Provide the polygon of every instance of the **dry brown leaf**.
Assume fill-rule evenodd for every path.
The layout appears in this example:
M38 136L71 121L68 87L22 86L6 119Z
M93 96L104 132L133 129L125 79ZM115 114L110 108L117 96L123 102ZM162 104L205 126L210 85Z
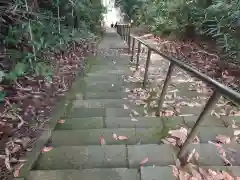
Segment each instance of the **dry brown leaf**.
M50 151L54 148L50 146L49 147L45 147L42 149L42 153L45 153Z
M133 110L132 111L133 115L138 116L139 116L139 113L137 111Z
M174 176L177 177L179 176L179 172L177 167L173 165L170 165L171 168L172 166L172 171Z
M19 177L20 171L20 170L23 166L25 164L19 164L19 166L18 164L16 168L15 166L15 169L13 173L14 177Z
M217 142L224 144L229 144L231 141L230 137L223 135L218 135L216 138Z
M194 155L195 160L197 161L199 158L199 153L197 152L195 152Z
M198 136L196 136L193 141L193 144L199 144L200 142L200 138L199 140Z
M125 109L129 109L129 107L128 106L124 104L123 107Z
M64 124L65 122L65 120L62 120L62 119L58 121L58 124Z
M113 134L113 139L118 140L118 138L116 134L114 132Z
M101 136L100 139L100 143L101 145L105 145L106 143L106 142L103 136Z
M125 136L118 136L118 139L121 140L127 140L129 138Z
M150 159L147 158L143 159L140 163L140 165L143 165L149 161L149 160Z
M234 180L234 178L228 173L224 171L221 173L223 174L225 179L223 180Z

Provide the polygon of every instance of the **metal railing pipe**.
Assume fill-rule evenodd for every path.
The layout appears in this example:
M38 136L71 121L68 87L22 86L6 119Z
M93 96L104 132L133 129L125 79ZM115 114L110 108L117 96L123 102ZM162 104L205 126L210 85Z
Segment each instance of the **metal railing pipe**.
M142 43L138 42L137 54L136 61L136 70L138 70L140 64L139 63L140 58L141 44Z
M156 116L160 116L160 112L162 108L164 102L165 96L167 92L167 89L171 81L171 77L174 69L174 64L175 63L171 62L170 63L168 70L163 86L161 94L158 101L158 104L156 112Z
M143 88L146 88L147 81L148 77L149 63L150 65L151 53L152 53L151 49L148 49L147 60L146 61L145 70L143 84Z

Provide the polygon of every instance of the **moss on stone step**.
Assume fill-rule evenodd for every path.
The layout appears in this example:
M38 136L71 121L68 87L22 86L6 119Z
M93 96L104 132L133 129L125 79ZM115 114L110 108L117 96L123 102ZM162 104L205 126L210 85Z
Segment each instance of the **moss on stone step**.
M65 170L45 171L32 171L29 176L27 180L80 180L78 179L85 180L140 180L140 176L138 170L136 169L117 168L115 169L87 169L80 171L82 170Z
M127 167L126 147L123 145L113 145L109 146L69 146L53 148L51 151L43 153L39 159L35 169L40 170L47 170L70 169L75 169L98 168L120 168Z
M63 119L65 123L59 123L57 124L55 129L58 130L66 130L83 129L92 129L103 128L103 117L91 117L89 118L81 118Z

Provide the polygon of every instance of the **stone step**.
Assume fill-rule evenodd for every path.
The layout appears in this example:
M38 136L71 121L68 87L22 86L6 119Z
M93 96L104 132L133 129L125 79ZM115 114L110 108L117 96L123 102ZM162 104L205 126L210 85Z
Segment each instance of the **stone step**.
M230 128L222 127L210 127L204 126L206 127L199 127L199 132L198 136L200 140L201 143L208 143L208 141L215 141L217 136L220 135L224 135L229 137L232 138L234 137L234 130Z
M128 100L124 99L100 99L94 100L96 99L89 99L87 100L77 100L73 102L73 107L76 108L102 108L100 107L109 108L113 107L116 108L120 108L124 107L124 104L128 105Z
M138 170L136 169L118 168L114 168L116 169L94 169L74 170L61 170L41 171L31 171L28 180L80 180L78 179L85 180L140 180L140 176Z
M146 145L131 145L127 146L128 148L128 153L129 167L132 168L139 168L143 165L144 166L161 166L174 165L175 163L175 159L177 151L174 147L169 145L163 144L159 145L153 144L150 144ZM140 164L144 161L146 162L144 164Z
M102 92L100 91L109 92L114 92L122 90L122 91L126 88L122 85L124 84L112 84L108 82L99 82L101 83L97 83L87 84L84 90L86 92Z
M130 117L130 115L132 111L131 109L117 108L107 108L106 111L106 117ZM139 114L134 115L136 116L140 116L140 112ZM138 108L137 110L134 111L138 112Z
M160 166L164 166L171 165L175 164L176 149L170 145L162 144L163 145L150 144L146 145L130 145L126 147L125 145L110 145L98 146L94 145L88 146L70 146L54 147L51 151L43 153L40 157L38 162L34 170L49 170L72 169L76 169L99 168L125 168L129 166L131 168L139 168L142 166L141 161L147 161L143 164L146 166L154 166L152 165Z
M179 178L176 178L173 174L173 169L174 168L165 166L159 167L161 166L157 166L155 167L142 167L140 172L141 176L141 180L157 180L155 179L162 180L176 180ZM207 170L209 169L217 171L222 171L220 170L227 172L231 175L235 177L240 175L240 167L238 166L226 167L228 166L204 166L200 168Z
M106 112L105 108L73 108L70 113L66 116L69 118L81 118L96 117L105 117L106 113Z
M40 157L35 169L38 170L51 170L72 169L76 169L99 168L127 168L127 148L123 145L112 145L110 146L106 145L104 146L65 146L53 148L51 151L43 153Z
M115 91L117 92L86 92L85 99L121 99L126 98L128 94L125 92L119 91Z
M100 129L78 130L70 130L72 131L64 130L57 130L53 132L52 137L52 141L51 146L71 146L92 145L101 145L100 139L103 137L107 145L119 145L123 144L127 145L144 144L158 144L162 141L160 140L167 134L162 134L162 127L158 127L156 128L129 128L107 129ZM121 136L128 139L125 140L117 138Z
M108 74L109 76L116 75L124 75L122 74L126 75L126 71L128 71L128 70L127 66L126 68L117 69L111 70L113 69L101 69L99 68L98 70L92 71L89 73L88 72L88 77L91 76L99 76ZM129 74L131 74L130 72Z
M83 129L96 129L103 128L104 126L104 124L103 117L91 117L87 118L81 118L63 119L65 123L58 123L55 128L57 130L66 130Z
M100 81L113 82L119 82L117 81L122 82L124 81L123 76L124 75L113 75L115 76L111 75L111 76L107 74L99 76L88 76L84 77L84 80L87 82L91 81L96 82Z
M216 127L216 126L219 127L225 127L226 125L224 121L225 120L223 119L227 117L224 117L219 118L215 116L208 116L203 122L203 123L199 125L203 126ZM188 126L189 127L193 127L193 126L196 122L198 118L198 116L184 116L186 117L182 117L184 121Z
M105 122L106 127L109 128L151 128L155 127L162 128L163 126L163 121L161 117L139 117L135 118L127 117L106 117Z
M158 180L156 179L161 180L179 180L173 175L173 171L172 167L164 166L157 166L155 167L142 167L140 172L141 176L141 180Z

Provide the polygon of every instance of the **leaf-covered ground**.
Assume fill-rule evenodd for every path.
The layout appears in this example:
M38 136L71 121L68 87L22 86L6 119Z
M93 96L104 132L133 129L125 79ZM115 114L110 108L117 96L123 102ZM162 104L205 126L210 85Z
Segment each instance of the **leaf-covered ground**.
M181 60L202 72L222 83L238 91L240 86L240 67L236 64L229 63L223 60L220 56L215 49L214 43L206 42L191 41L175 40L171 40L155 36L151 33L147 34L143 31L144 32L140 32L136 33L144 39L144 40L148 41L150 40L152 44L156 45L160 51L165 53L170 56L175 57L180 60ZM136 32L139 30L135 30Z
M18 176L19 170L28 159L23 159L25 152L30 151L36 139L44 129L44 125L49 119L53 108L56 104L58 99L65 94L65 92L69 90L76 76L84 67L86 57L92 53L93 46L86 46L91 42L85 42L81 44L76 44L73 46L69 46L68 50L63 53L59 53L53 54L49 57L53 71L53 76L51 80L41 77L25 76L14 82L11 86L1 85L0 89L6 91L7 95L0 107L1 116L0 125L0 134L1 138L0 145L0 179L10 179L14 176Z

